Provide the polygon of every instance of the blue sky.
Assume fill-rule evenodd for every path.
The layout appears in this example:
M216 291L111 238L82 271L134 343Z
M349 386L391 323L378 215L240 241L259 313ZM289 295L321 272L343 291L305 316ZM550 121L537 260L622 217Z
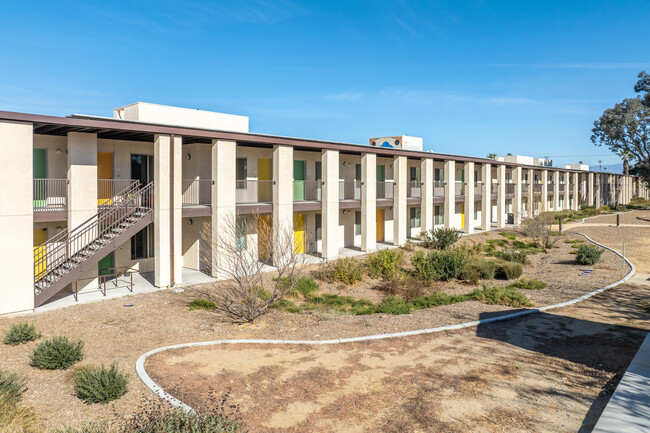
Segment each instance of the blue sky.
M142 101L248 115L254 132L363 143L373 136L406 134L424 137L425 148L440 152L483 156L490 152L551 156L556 164L582 161L594 165L619 163L618 158L589 143L591 126L604 109L631 95L638 71L650 69L650 46L646 39L650 10L649 1L455 1L439 2L337 1L309 2L250 0L226 1L57 1L0 2L0 43L4 65L0 69L0 109L58 115L77 113L111 116L113 108L137 101Z

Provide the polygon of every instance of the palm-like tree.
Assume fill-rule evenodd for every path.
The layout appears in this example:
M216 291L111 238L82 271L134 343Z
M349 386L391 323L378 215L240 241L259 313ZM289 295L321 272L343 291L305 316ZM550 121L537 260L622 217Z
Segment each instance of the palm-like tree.
M497 154L495 153L490 153L485 156L489 159L496 160Z
M617 152L617 154L622 158L623 162L623 174L625 175L629 175L629 170L630 170L629 166L629 162L630 152L626 150L622 149Z

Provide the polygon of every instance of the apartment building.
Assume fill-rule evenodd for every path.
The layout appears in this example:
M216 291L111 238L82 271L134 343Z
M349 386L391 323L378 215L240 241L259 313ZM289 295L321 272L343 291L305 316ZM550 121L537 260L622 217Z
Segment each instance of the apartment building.
M453 227L468 233L520 223L521 219L543 211L578 209L580 205L626 204L635 196L648 197L648 188L636 177L597 172L581 166L554 167L508 158L489 159L423 152L417 138L404 139L404 147L373 145L350 144L250 133L248 117L141 103L115 109L113 118L78 115L60 117L0 111L0 156L5 168L0 174L0 234L6 245L0 253L0 314L30 311L59 294L96 288L103 272L125 267L151 273L156 287L167 287L182 282L182 269L189 268L219 277L218 254L212 250L212 235L226 231L228 223L244 221L234 240L239 248L252 248L260 259L272 264L279 253L261 231L293 233L295 251L334 260L343 247L373 252L381 244L399 245L433 227Z

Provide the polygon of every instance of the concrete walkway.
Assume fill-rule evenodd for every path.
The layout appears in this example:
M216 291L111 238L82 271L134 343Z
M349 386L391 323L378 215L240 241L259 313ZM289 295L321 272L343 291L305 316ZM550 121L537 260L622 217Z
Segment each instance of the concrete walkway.
M592 432L593 433L646 433L650 431L650 337L646 336L644 341L620 382Z

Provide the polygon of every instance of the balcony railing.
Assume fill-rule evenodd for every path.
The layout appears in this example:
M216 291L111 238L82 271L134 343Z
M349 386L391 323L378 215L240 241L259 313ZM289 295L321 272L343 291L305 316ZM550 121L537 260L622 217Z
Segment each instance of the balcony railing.
M407 197L410 198L420 198L421 196L421 182L419 181L410 181L407 185Z
M505 193L508 194L514 194L516 185L513 183L506 183L505 188Z
M294 180L294 201L320 201L322 197L322 181L300 180Z
M235 199L237 204L266 203L272 202L273 196L273 188L274 180L261 180L253 179L251 180L237 180L236 183Z
M182 206L207 206L211 205L211 193L213 182L212 180L182 180L182 187L183 191L182 198Z
M475 199L479 199L482 198L483 193L482 188L483 190L483 183L479 181L474 183L474 195Z
M445 193L445 182L443 181L434 181L434 187L433 194L434 192L434 197L444 197Z
M456 181L455 184L455 195L458 196L464 196L465 194L465 182L460 181Z
M524 193L524 194L528 192L528 186L530 186L526 183L522 183L521 186L522 193Z
M38 212L43 211L63 211L67 209L67 179L33 179L33 210Z
M534 184L533 187L533 192L536 193L541 193L543 188L542 189L543 185L541 184Z
M560 193L564 193L565 191L565 184L559 184L559 191Z
M394 181L378 181L376 191L376 199L393 199L394 193Z
M129 190L135 191L140 181L129 179L97 179L97 198L99 206L107 206L116 204L116 200L124 197Z
M499 187L498 183L492 183L491 186L491 194L493 195L498 194L498 187Z
M340 180L339 183L339 200L361 200L361 180L348 181Z

